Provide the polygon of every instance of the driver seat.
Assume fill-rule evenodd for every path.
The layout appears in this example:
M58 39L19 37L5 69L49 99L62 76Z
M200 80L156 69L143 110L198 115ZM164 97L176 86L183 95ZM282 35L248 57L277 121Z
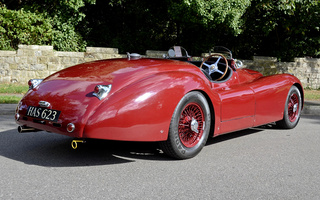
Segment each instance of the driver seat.
M181 46L175 46L171 47L168 51L168 57L169 59L185 61L190 61L193 59L191 59L192 57L188 55L188 53L185 48L184 48Z

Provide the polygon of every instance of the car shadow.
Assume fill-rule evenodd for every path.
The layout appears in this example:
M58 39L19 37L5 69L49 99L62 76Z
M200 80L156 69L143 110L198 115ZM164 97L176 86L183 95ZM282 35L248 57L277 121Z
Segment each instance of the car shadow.
M160 160L174 160L162 153L159 149L158 143L150 142L124 142L118 141L96 140L93 139L87 140L85 144L78 144L78 149L73 149L71 146L71 142L73 138L57 134L42 131L40 132L18 133L16 129L0 132L0 156L1 156L31 165L34 165L50 167L70 167L85 166L106 165L119 164L133 162L137 159Z
M77 150L71 147L71 142L73 138L57 134L40 131L42 132L18 133L16 129L15 129L6 131L0 132L0 155L7 158L31 165L50 167L73 167L84 166L107 165L129 163L138 160L176 161L170 157L169 157L161 151L157 142L134 142L114 141L90 139L83 144L79 142ZM267 126L261 126L261 127L243 130L208 139L206 146L226 141L235 138L247 136L273 127Z
M206 146L211 145L222 142L229 140L230 140L241 137L248 136L252 134L254 134L258 132L263 131L263 129L262 127L258 129L254 128L247 129L234 132L224 134L220 135L217 136L212 138L212 137L209 138L206 144Z

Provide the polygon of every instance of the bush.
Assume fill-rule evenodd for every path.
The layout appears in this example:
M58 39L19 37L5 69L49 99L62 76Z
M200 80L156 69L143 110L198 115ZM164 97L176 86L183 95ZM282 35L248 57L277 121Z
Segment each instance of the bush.
M27 11L23 9L17 10L9 10L3 4L0 8L0 31L1 35L0 40L0 49L7 50L17 49L19 44L36 45L42 45L46 44L51 45L52 41L53 34L51 22L53 22L49 19L44 17L43 14L38 14Z

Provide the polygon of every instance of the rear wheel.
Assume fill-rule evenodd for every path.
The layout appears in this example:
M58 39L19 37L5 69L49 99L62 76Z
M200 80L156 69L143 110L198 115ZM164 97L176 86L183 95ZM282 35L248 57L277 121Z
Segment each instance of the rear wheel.
M190 92L183 97L180 101L175 110L171 120L168 137L167 141L160 142L160 146L165 153L172 157L180 159L184 159L191 158L198 154L206 143L209 134L211 121L210 113L210 109L207 102L205 97L199 92Z
M290 129L294 128L298 123L300 118L302 105L302 101L301 94L299 90L296 86L292 86L288 94L285 106L283 119L277 122L276 123L279 128Z

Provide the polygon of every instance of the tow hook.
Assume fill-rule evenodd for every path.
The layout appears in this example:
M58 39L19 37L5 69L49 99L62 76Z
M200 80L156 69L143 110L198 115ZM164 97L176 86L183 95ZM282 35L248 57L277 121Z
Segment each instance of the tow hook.
M73 149L77 149L78 147L78 143L86 143L86 141L84 140L72 140L71 145L71 146Z

